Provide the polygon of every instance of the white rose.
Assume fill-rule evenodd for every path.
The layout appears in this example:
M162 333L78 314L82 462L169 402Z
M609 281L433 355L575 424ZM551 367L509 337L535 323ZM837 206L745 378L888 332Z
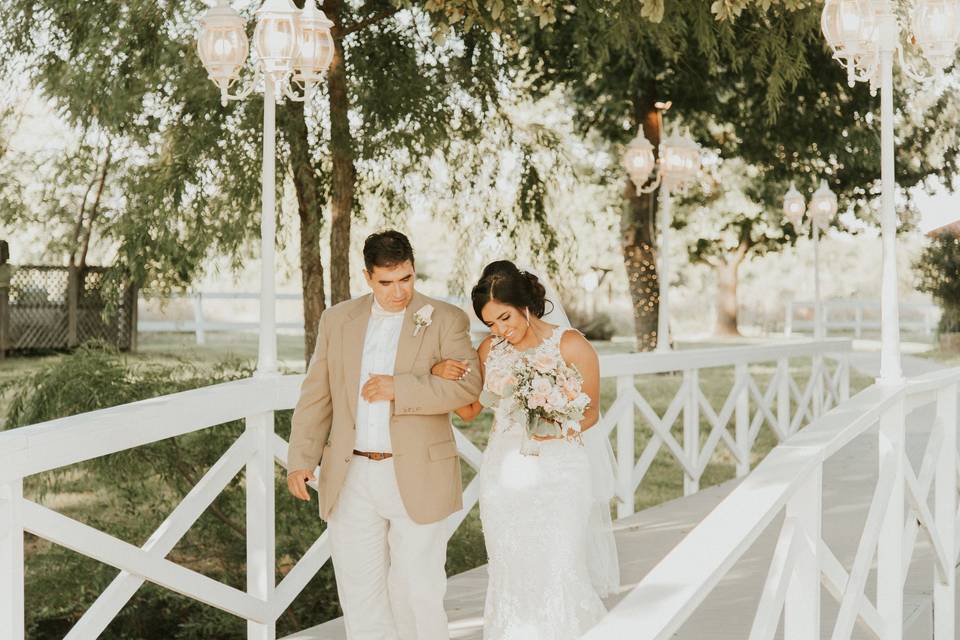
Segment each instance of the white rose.
M558 389L553 389L549 394L547 398L548 402L552 409L557 410L563 409L567 405L567 400L564 394Z

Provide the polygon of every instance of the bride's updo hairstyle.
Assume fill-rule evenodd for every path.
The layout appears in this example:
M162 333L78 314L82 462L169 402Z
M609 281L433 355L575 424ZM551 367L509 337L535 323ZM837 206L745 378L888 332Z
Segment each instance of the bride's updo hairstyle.
M478 318L483 319L481 313L483 308L488 302L493 301L512 306L520 310L527 309L531 315L541 318L545 314L546 292L536 275L519 269L512 261L500 260L488 264L484 269L478 282L473 288L471 294L473 308Z

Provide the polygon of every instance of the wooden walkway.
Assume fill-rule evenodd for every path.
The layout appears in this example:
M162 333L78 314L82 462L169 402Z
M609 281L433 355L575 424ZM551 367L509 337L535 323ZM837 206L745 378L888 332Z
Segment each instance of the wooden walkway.
M877 443L875 434L865 434L830 459L824 467L823 538L847 569L852 563L877 477ZM736 480L645 510L615 524L620 556L623 586L621 593L627 592L718 503L738 484ZM778 519L765 532L698 609L675 637L684 640L742 640L748 636L782 521ZM929 544L921 533L905 586L905 639L920 640L931 637L933 556ZM450 578L446 602L452 638L478 640L482 637L482 615L487 579L485 566ZM930 410L922 407L908 421L907 452L914 465L918 466L930 433L909 429L909 424L930 425L931 419L922 419L918 412ZM286 640L341 640L345 638L342 621L338 619L290 636ZM824 589L822 598L823 636L829 638L838 607L836 600ZM905 357L905 373L911 377L937 367L936 363ZM865 354L854 364L869 374L877 358ZM865 639L875 637L859 625L853 637ZM608 607L614 606L621 596L616 594L607 600ZM873 587L866 592L873 598ZM872 574L869 584L876 584Z

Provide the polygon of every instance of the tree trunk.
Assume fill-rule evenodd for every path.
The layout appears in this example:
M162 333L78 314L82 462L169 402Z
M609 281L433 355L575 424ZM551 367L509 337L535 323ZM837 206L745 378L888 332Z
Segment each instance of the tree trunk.
M655 239L657 207L656 191L651 194L639 194L629 177L623 193L626 201L621 218L621 243L632 303L638 351L651 351L656 347L659 304L659 285L656 267L656 243ZM657 150L661 139L660 118L653 104L656 100L654 87L650 87L646 94L641 96L637 119L643 123L644 134Z
M331 296L333 305L350 298L350 229L356 176L351 135L348 118L349 102L344 54L340 27L336 26L342 6L341 0L325 4L328 16L336 23L332 30L335 47L334 55L327 77L330 109L332 174L331 195L332 199L330 268L331 278Z
M717 316L714 332L715 336L724 336L728 337L741 335L738 328L738 308L737 289L739 268L745 258L750 246L746 240L741 240L740 244L733 254L725 259L719 259L713 262L717 276L717 289L716 298Z
M301 278L304 312L304 356L307 366L314 349L320 316L325 308L324 270L320 250L320 237L323 224L323 209L326 204L320 180L312 163L303 103L294 103L290 105L290 116L285 121L286 135L290 148L291 173L297 197L300 226L300 248Z
M112 140L108 140L106 150L106 154L96 194L90 210L89 219L82 245L79 261L77 265L82 271L86 266L86 262L91 238L98 214L106 180L112 159Z

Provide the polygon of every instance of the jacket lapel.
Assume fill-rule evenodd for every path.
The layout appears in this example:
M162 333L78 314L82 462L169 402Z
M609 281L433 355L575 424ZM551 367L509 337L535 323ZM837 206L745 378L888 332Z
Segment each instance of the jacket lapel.
M413 335L415 331L415 313L428 302L426 298L417 292L415 292L406 310L398 346L394 369L395 373L410 371L417 356L428 328L421 329L416 336Z
M372 294L368 294L349 315L342 328L342 347L344 360L343 365L344 377L349 406L352 416L356 421L357 404L364 343L366 331L369 323L373 299Z

